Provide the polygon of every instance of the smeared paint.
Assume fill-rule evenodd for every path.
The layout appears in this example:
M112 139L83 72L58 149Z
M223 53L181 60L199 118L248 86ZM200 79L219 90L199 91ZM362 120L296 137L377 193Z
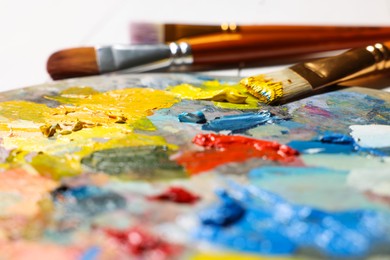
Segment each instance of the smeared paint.
M249 173L249 177L251 184L268 190L286 198L292 203L302 204L332 211L361 208L380 210L387 210L382 204L372 202L360 191L352 187L346 187L348 171L319 167L294 167L272 166L265 166L257 168L251 169Z
M125 230L105 229L104 231L108 237L114 239L120 246L124 247L127 252L133 256L138 258L145 259L160 259L158 260L171 259L180 254L182 249L179 245L169 243L139 227L132 227Z
M352 130L351 135L355 140L356 143L363 147L379 148L386 147L390 147L390 125L351 125L350 128Z
M80 159L94 152L94 151L128 146L149 145L167 145L163 138L136 134L131 132L136 128L147 130L156 130L145 117L152 114L153 110L170 107L179 100L171 93L164 91L148 89L123 89L100 93L90 88L81 88L73 87L62 92L59 96L46 98L67 104L52 108L45 105L24 101L10 101L0 103L0 109L2 113L0 123L0 131L4 132L3 146L7 149L18 148L17 153L10 154L8 162L30 164L45 176L50 176L55 179L77 175L81 173Z
M258 76L245 78L240 81L240 84L247 89L247 91L257 98L258 98L260 102L267 104L278 101L283 95L283 86L282 82L276 81L272 79L267 78L263 77L266 75L256 75Z
M385 201L390 198L390 168L384 166L384 167L355 169L350 172L347 178L346 182L349 186L354 188L360 191L370 195L369 197L373 198L377 197L380 202L380 197Z
M231 192L224 193L228 196L219 196L219 204L211 206L211 209L218 209L226 204L226 200L230 203L234 203L244 210L242 217L236 219L226 226L222 225L211 225L202 221L209 210L201 212L201 223L200 228L196 233L197 237L213 243L237 250L262 254L293 254L296 250L309 249L314 249L329 257L365 257L375 246L384 246L390 242L390 237L387 231L390 227L385 215L371 210L354 210L334 212L329 212L310 207L291 204L283 198L266 190L250 186L244 187L233 184ZM210 218L218 216L214 214Z
M272 120L272 114L268 111L262 111L255 113L246 113L234 115L229 115L218 118L216 118L205 124L202 127L203 130L208 130L218 132L222 131L227 130L234 132L238 132L246 130L268 122Z
M178 163L182 165L191 173L197 173L209 170L226 163L233 162L242 162L251 158L259 158L266 160L277 161L283 163L293 163L297 161L298 152L290 147L274 142L249 138L248 137L231 135L233 136L210 134L199 134L194 137L193 142L195 144L204 147L205 151L187 151L178 155L175 159Z
M181 166L170 160L169 157L172 153L167 146L139 146L137 147L126 147L102 150L97 151L82 159L81 163L97 172L101 171L112 175L138 179L157 179L178 178L182 178L186 176Z
M58 208L61 208L63 212L62 221L69 222L78 222L87 221L86 217L91 216L95 216L99 214L124 208L127 203L124 197L114 192L102 190L102 189L95 186L87 186L73 187L61 186L60 188L52 192L52 195Z
M147 197L151 200L166 201L168 201L185 204L192 204L196 202L200 199L200 197L185 189L181 187L177 187L174 186L170 187L165 191L159 194Z
M193 258L192 256L191 260L297 260L301 258L284 257L270 256L261 256L253 254L233 253L225 253L211 252L209 253L204 253L196 254Z
M304 107L307 112L315 116L320 116L328 118L331 118L333 116L332 113L329 112L323 108L316 106L312 104L307 104L309 105L305 105Z
M375 149L367 148L360 147L354 140L354 139L346 135L335 133L325 135L317 139L310 141L303 141L297 140L289 142L288 145L302 153L306 153L310 154L317 153L340 154L338 153L350 154L356 152L364 152L380 156L385 155L380 151Z
M95 246L92 247L87 249L82 255L79 259L82 260L97 260L99 256L101 249L99 247Z
M237 85L223 84L218 81L205 81L202 85L198 86L194 86L189 84L183 84L175 86L171 86L166 89L169 91L175 93L184 99L201 100L209 100L213 101L215 105L221 107L231 109L254 109L258 108L258 101L251 96L249 94L243 86Z
M179 114L178 118L180 122L196 123L201 124L206 123L207 121L205 116L203 112L201 111L197 111L192 113L186 112L182 112L184 113Z
M217 192L217 196L219 197L221 203L216 207L206 209L201 212L199 216L200 220L203 225L211 226L215 226L219 227L228 226L240 220L243 216L245 212L244 208L225 191L222 190Z
M11 259L15 260L30 259L53 259L60 260L79 259L82 254L82 249L76 246L71 246L59 245L52 243L44 242L38 243L31 241L14 241L10 242L4 241L0 241L0 259Z
M28 171L24 169L13 169L0 173L0 196L2 197L0 201L0 213L1 217L23 216L32 217L38 214L41 211L39 203L40 201L48 198L50 191L55 189L58 184L52 180L41 176L33 171Z

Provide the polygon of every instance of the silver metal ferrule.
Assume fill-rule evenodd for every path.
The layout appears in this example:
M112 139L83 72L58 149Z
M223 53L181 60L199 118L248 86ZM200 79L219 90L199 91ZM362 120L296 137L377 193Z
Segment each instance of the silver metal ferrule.
M122 70L126 70L126 72L144 72L165 69L174 66L191 65L193 62L192 52L189 44L185 42L177 43L173 42L168 45L163 44L145 45L122 45L100 46L96 47L97 60L100 72L101 73L107 73Z

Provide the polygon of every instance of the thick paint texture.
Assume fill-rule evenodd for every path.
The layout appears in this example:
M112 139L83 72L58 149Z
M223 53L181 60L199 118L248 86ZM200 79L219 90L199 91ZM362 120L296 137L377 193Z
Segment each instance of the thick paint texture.
M175 159L179 164L184 166L190 173L198 173L204 171L210 170L220 165L232 162L243 162L251 158L260 158L264 160L276 161L282 163L292 163L297 162L298 152L288 146L274 142L249 138L244 136L208 134L199 134L194 137L193 142L196 145L204 147L204 151L188 151L178 155Z
M272 120L272 114L268 111L262 111L257 113L246 113L234 115L229 115L217 118L207 123L202 126L202 130L206 130L218 132L227 130L225 131L239 132L253 128L259 125L264 124Z
M190 112L183 112L180 114L179 114L178 118L180 122L193 123L195 123L202 124L207 122L207 120L203 112L201 111L197 111L192 113Z
M325 135L317 139L310 141L305 141L295 140L288 143L288 145L292 147L302 153L306 153L311 154L316 153L339 154L349 154L359 152L363 152L373 154L373 155L384 156L385 154L378 150L369 148L365 148L361 147L356 143L352 137L346 135L335 133Z
M363 257L377 246L383 246L390 242L390 236L388 232L389 224L386 220L386 216L372 210L353 210L333 212L321 210L307 206L292 204L276 194L263 189L252 187L243 187L233 184L231 192L219 192L219 202L200 213L200 229L196 231L197 238L240 251L262 254L292 254L298 250L303 250L307 249L316 250L321 254L330 257ZM226 221L226 216L230 216L229 221ZM224 211L228 214L219 214ZM226 210L228 204L231 206Z
M125 147L101 150L97 151L82 159L81 164L97 172L104 172L111 175L131 178L136 179L163 179L184 177L186 176L181 166L174 161L169 160L169 156L173 153L165 146L140 146L136 147Z
M266 78L265 75L257 75L257 76L245 78L240 81L240 84L247 89L247 91L257 98L258 98L260 102L267 104L278 101L283 95L283 83L269 78Z
M168 201L183 204L192 204L196 202L200 199L200 197L196 195L182 187L173 186L171 187L159 194L147 197L151 200L162 201Z
M198 86L194 86L189 84L183 84L175 86L168 87L167 90L176 94L183 99L200 100L209 100L214 101L215 106L223 108L232 109L254 109L258 108L258 100L249 94L245 88L239 85L232 85L220 83L219 81L205 81L202 85Z

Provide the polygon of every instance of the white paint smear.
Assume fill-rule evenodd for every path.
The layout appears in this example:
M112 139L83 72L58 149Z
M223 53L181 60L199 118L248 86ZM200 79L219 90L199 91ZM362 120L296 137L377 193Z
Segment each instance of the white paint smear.
M351 135L358 144L363 147L381 148L382 147L390 147L390 125L383 125L374 124L370 125L351 125L350 128L352 131Z
M361 191L370 191L378 195L386 196L390 196L390 168L370 168L372 169L367 169L353 170L348 174L347 179L347 185L355 188Z

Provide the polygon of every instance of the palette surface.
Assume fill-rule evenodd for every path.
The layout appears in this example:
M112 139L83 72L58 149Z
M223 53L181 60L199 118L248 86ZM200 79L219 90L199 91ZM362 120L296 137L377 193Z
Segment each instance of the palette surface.
M388 259L390 255L390 93L361 88L351 88L320 94L279 106L261 105L237 83L240 79L231 77L213 77L194 74L135 74L92 77L61 81L0 93L0 259L225 259Z

